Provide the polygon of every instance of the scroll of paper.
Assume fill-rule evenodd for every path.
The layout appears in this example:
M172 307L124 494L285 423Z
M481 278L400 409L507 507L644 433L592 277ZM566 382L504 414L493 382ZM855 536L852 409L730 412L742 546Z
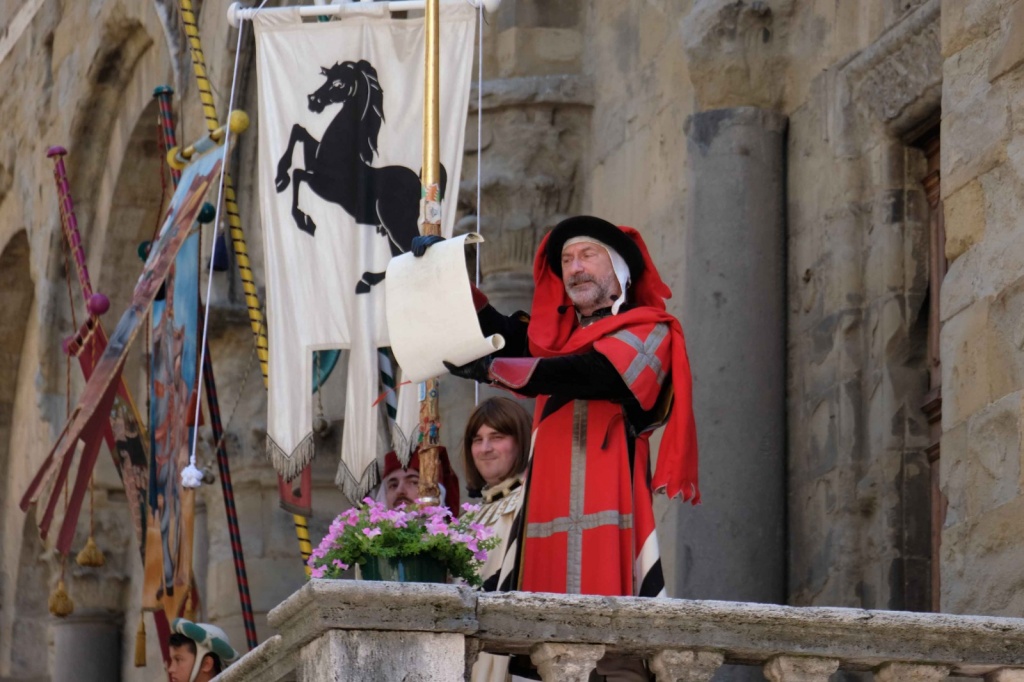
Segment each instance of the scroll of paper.
M502 335L483 336L473 303L464 252L464 244L484 241L478 234L471 233L435 244L419 259L408 253L393 258L388 265L385 281L385 305L391 347L406 380L418 382L447 372L442 361L462 365L499 350L505 345Z

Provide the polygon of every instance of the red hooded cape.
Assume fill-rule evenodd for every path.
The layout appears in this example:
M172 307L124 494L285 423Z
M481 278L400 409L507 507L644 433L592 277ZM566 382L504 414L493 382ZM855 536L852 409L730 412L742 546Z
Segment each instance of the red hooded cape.
M692 378L682 329L678 320L666 311L665 300L671 297L671 291L661 278L639 233L631 227L619 226L621 230L639 246L645 265L644 273L628 288L627 301L633 307L616 315L603 318L583 328L579 327L561 277L553 272L545 256L549 235L541 243L534 264L535 291L528 333L530 352L534 357L549 357L589 351L603 338L629 326L640 324L665 323L670 328L671 350L671 380L674 392L674 402L665 427L652 484L654 491L665 493L671 498L678 496L697 505L700 501L698 482L698 454L695 422L692 409Z

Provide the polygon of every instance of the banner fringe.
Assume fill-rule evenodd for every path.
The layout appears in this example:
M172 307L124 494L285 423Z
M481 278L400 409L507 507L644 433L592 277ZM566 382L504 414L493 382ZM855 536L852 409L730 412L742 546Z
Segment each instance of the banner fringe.
M268 433L266 437L266 452L274 468L287 482L297 478L301 473L312 461L315 455L314 435L311 430L299 443L291 453L286 453L273 439Z
M364 470L358 481L346 463L340 461L335 479L335 483L351 503L358 504L380 481L379 468L375 459Z

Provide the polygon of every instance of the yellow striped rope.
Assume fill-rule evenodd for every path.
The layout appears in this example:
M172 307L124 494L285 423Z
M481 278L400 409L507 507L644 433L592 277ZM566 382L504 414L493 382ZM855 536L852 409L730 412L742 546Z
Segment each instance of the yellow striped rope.
M256 348L265 388L268 383L268 345L263 316L253 276L233 185L230 175L225 173L224 188L225 207L228 217L229 231L242 284L251 327L256 339ZM210 83L206 71L205 59L202 49L198 27L191 0L180 0L181 15L189 45L200 98L208 130L212 132L220 126ZM306 517L295 514L293 520L306 574L311 575L307 562L312 551Z

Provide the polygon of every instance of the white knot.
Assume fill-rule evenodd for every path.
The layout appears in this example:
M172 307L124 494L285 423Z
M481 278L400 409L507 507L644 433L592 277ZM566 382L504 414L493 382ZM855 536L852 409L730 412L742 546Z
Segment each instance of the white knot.
M201 485L203 477L202 471L193 464L190 463L181 473L181 479L183 487L188 488L197 488Z

